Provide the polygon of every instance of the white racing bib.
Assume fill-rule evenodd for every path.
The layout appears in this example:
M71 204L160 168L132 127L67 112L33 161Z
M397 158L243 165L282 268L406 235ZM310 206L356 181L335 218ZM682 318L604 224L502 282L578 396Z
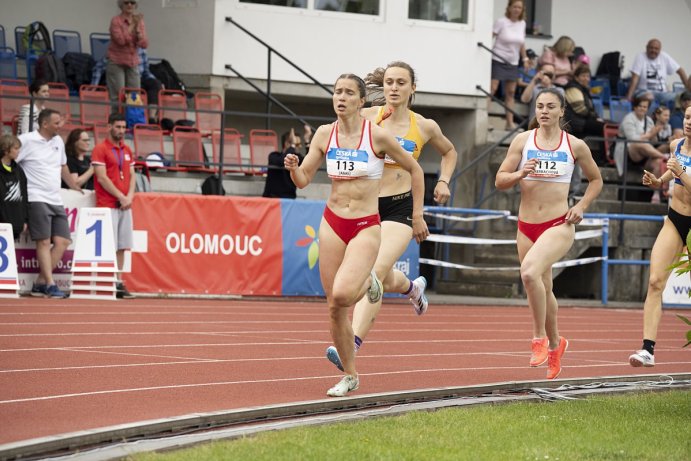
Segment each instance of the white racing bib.
M527 155L527 160L536 159L537 162L534 173L529 174L530 177L558 177L567 174L569 168L568 153L563 151L554 151L528 150Z
M691 166L691 156L686 155L681 153L675 153L676 158L682 166L682 172L687 172L687 167ZM675 176L675 183L681 185L683 185L681 181L678 177Z
M327 173L330 177L347 178L368 177L368 154L365 150L349 149L331 147L328 151L326 157L327 169Z

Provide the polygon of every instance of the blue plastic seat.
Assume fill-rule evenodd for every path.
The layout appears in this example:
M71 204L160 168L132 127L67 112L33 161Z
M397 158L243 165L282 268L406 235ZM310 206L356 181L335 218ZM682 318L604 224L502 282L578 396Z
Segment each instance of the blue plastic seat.
M73 52L82 53L81 36L78 31L56 29L52 31L53 48L57 59L62 59L67 52Z
M16 55L13 49L8 47L0 47L0 78L7 79L17 79L17 60Z
M616 97L612 97L609 104L610 114L609 120L613 121L615 123L620 124L625 115L632 111L632 106L631 102L625 99Z
M592 100L594 108L599 118L603 118L604 120L604 106L602 98L598 97L592 97Z
M90 39L90 48L91 54L95 61L98 62L106 56L110 40L110 35L107 33L91 33L89 37Z

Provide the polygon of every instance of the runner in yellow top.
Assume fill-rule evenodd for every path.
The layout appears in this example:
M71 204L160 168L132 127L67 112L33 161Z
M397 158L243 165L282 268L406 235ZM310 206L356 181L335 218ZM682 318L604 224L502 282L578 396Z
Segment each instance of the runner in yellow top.
M440 176L434 191L434 200L440 204L446 203L450 196L449 183L457 162L457 153L453 145L444 135L436 122L409 110L416 88L415 72L407 63L398 61L373 71L365 79L370 93L383 93L383 97L375 99L372 107L364 109L360 112L367 119L381 126L396 137L404 150L417 161L425 144L429 143L442 155ZM403 272L393 269L394 264L404 252L413 236L419 244L430 235L421 210L413 209L411 193L411 175L390 158L386 157L379 195L379 209L383 236L374 268L377 275L383 282L385 291L408 295L417 315L422 315L427 309L428 303L424 293L427 283L424 277L419 277L413 281L409 280ZM364 296L354 307L352 325L354 333L355 351L359 349L372 326L381 306L381 300L372 304ZM341 360L335 347L327 348L327 358L341 370Z

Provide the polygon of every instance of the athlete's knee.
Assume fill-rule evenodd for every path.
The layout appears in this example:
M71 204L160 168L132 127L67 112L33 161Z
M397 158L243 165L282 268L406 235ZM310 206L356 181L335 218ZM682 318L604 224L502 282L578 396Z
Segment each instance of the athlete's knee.
M332 294L332 300L333 306L331 310L341 308L348 307L358 301L354 298L355 294L351 291L353 290L342 288L338 288L334 287Z
M654 293L662 292L666 284L667 278L667 274L663 275L661 274L651 273L648 284L648 292L656 292Z
M531 286L540 283L542 278L543 273L540 273L536 266L532 264L523 262L525 263L521 265L520 273L522 282L526 286Z

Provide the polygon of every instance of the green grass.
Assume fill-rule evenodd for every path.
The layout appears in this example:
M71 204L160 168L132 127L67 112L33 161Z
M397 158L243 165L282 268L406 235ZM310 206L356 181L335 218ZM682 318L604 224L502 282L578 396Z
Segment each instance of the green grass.
M228 441L218 442L169 453L138 455L128 459L140 461L237 460L510 460L591 460L595 461L618 460L691 460L691 390L609 396L595 396L573 401L527 403L447 409L430 412L414 412L399 417L373 418L362 421L284 430Z

